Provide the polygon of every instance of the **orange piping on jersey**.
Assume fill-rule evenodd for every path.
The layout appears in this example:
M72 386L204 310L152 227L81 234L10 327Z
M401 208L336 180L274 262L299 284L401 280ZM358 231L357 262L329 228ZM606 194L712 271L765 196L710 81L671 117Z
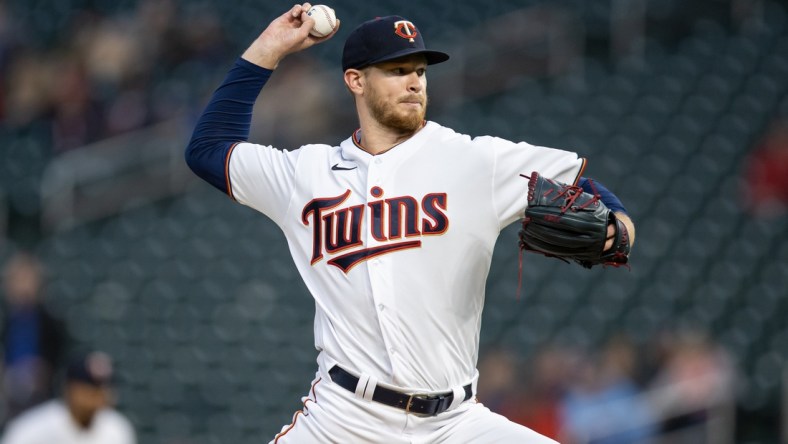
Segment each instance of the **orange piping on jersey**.
M353 142L356 146L364 151L367 151L363 146L361 143L361 128L358 128L358 129L354 131L351 138ZM420 129L425 127L427 123L427 120L423 120L422 124ZM378 153L381 154L383 153Z
M294 414L292 422L287 429L283 431L276 435L274 442L274 444L276 444L279 440L281 438L294 428L295 425L299 414L303 414L303 410L299 410Z
M587 160L586 158L582 158L582 163L579 171L573 183L574 186L577 186L578 182L584 171L587 165Z
M225 169L226 191L228 195L231 199L235 201L232 191L229 168L230 158L232 153L236 147L240 142L235 142L229 149L226 156L225 161Z
M316 385L322 380L322 376L321 378L317 378L319 379L313 384L311 389L315 404L317 401L317 399L315 389Z
M274 442L276 444L280 438L287 434L291 430L293 429L297 420L298 414L302 414L304 416L308 416L301 410L299 410L294 413L293 420L289 427L285 430L276 435ZM315 388L318 383L321 382L322 378L321 376L312 386L311 391L314 400L308 398L304 400L303 405L305 409L307 401L311 401L317 403Z
M363 150L363 146L361 144L360 135L361 131L360 127L359 129L355 130L352 135L352 140L355 145L359 148Z

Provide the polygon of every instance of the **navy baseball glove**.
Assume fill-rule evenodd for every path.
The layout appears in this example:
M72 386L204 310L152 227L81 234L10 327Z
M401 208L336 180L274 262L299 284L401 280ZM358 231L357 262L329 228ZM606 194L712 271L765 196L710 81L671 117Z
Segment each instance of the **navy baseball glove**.
M599 199L599 195L594 195L584 192L582 188L561 183L540 176L537 172L533 172L528 183L528 201L519 235L521 250L531 251L558 258L567 262L574 261L587 268L597 265L608 265L619 266L627 264L630 251L629 236L626 227ZM613 246L609 250L604 250L608 228L610 223L614 224L615 230Z

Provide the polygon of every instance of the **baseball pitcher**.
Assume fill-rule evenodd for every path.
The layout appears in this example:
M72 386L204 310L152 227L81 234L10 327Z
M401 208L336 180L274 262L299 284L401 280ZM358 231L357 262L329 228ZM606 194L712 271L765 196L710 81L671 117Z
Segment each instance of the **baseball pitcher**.
M315 20L307 14L310 3L295 6L271 22L234 65L199 119L185 157L194 172L236 201L269 216L282 230L301 276L315 300L314 344L318 352L316 377L303 398L303 406L271 443L547 443L552 441L491 411L475 399L479 337L485 285L497 236L505 226L522 219L521 248L579 261L584 265L625 263L635 230L620 201L600 184L580 177L586 161L571 152L489 137L473 138L426 119L428 66L449 60L447 53L427 49L418 26L399 16L380 17L361 24L347 36L342 56L344 86L354 97L360 127L339 144L312 144L289 152L247 141L253 105L269 77L288 54L301 51L335 36L336 30L324 37L309 35ZM601 243L591 243L592 255L566 248L566 240L592 230ZM524 210L530 205L549 210L527 215ZM588 212L587 222L576 222Z

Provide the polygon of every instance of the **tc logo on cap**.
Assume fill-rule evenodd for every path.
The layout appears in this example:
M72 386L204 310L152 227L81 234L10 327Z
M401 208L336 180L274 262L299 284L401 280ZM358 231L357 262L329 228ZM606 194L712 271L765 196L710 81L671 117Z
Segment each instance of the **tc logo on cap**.
M405 20L400 21L396 21L394 24L395 28L395 33L399 36L408 40L414 44L415 38L418 34L417 30L415 26L412 22Z

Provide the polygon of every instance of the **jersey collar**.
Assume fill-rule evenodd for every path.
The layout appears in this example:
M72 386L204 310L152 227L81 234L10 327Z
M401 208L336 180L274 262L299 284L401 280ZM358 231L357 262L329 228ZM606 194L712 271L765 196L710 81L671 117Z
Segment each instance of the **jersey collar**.
M394 159L409 156L412 151L420 146L426 141L428 135L439 125L433 122L425 120L424 124L421 129L408 139L377 155L373 155L364 150L361 145L361 128L354 131L352 135L341 144L343 158L367 165L373 158L390 159Z

